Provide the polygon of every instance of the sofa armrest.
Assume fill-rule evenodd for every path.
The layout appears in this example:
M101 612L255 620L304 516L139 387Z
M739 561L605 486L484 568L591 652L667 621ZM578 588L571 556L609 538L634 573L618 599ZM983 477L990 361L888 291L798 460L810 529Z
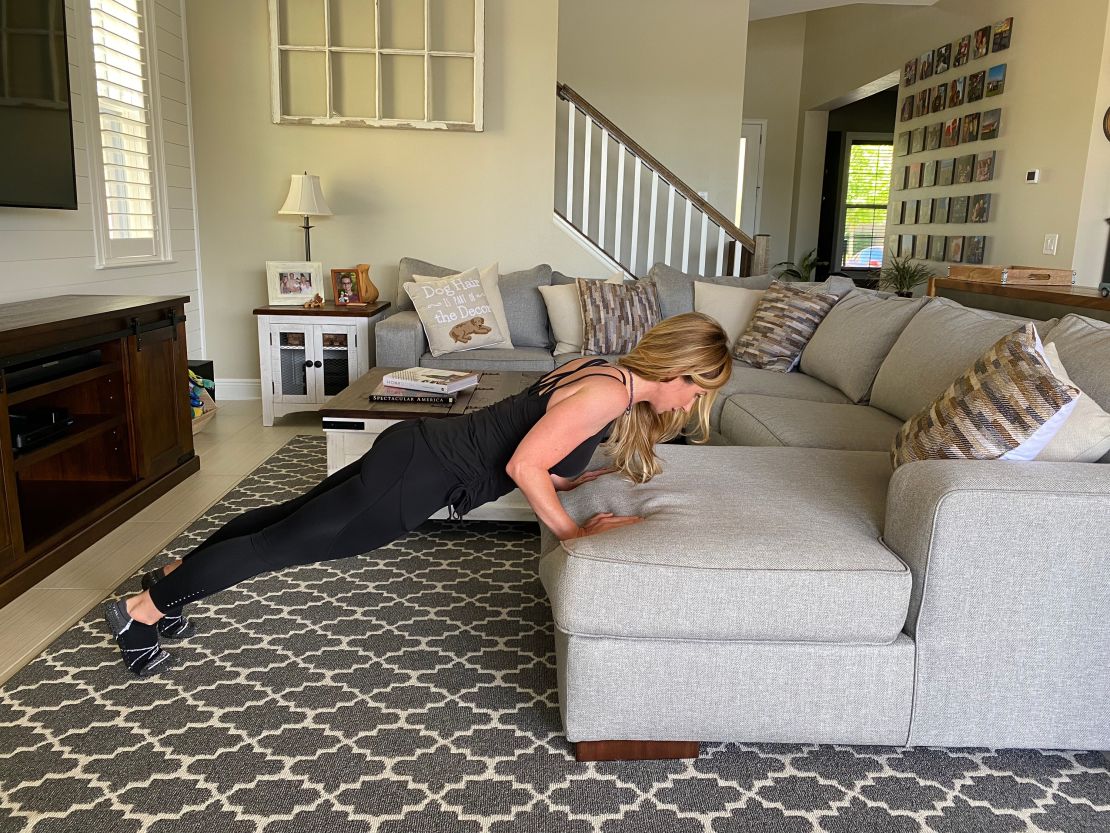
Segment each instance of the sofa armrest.
M1110 630L1110 465L963 461L921 461L905 465L894 472L888 492L884 542L910 566L913 584L906 629L917 645L917 676L910 744L975 745L1053 748L1109 748L1110 668L1106 651Z
M407 368L419 366L420 360L427 350L427 341L417 313L412 310L397 313L377 323L375 329L375 362L377 366L384 367Z

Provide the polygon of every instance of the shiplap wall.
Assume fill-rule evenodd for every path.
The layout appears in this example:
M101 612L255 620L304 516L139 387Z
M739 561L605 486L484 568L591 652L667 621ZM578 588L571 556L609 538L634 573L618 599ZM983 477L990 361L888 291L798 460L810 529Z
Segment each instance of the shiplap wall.
M96 269L90 169L87 122L96 123L95 105L84 93L92 50L81 40L89 31L86 0L65 0L79 209L75 211L0 207L0 303L40 298L47 304L50 296L69 294L189 295L186 311L189 357L203 357L205 345L198 261L188 89L182 0L147 0L147 13L152 19L159 77L161 127L169 208L170 244L173 262L105 269Z

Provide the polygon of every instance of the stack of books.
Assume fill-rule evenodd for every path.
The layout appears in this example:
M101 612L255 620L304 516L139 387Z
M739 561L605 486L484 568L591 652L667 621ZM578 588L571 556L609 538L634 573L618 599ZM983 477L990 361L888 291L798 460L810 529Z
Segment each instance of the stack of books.
M450 405L454 403L458 392L477 384L480 374L471 372L442 370L416 367L389 373L384 376L382 382L369 394L370 402L411 403Z

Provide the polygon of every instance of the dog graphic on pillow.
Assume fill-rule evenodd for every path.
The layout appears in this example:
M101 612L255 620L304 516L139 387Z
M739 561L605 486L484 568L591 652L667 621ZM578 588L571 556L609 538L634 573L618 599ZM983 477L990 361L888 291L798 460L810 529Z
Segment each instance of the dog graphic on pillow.
M448 333L454 341L459 343L466 344L470 342L474 335L484 335L491 332L491 328L485 325L483 317L475 317L455 325Z

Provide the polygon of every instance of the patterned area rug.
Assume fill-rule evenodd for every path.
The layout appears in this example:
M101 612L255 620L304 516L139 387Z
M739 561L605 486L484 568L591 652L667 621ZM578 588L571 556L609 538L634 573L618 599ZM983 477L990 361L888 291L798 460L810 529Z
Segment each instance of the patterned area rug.
M1079 833L1110 830L1110 777L1105 759L1097 753L732 744L705 745L699 760L677 762L578 764L560 732L550 612L536 574L537 532L531 524L431 522L409 537L370 555L260 577L191 608L202 633L172 649L179 667L160 678L135 681L122 670L97 609L0 689L0 831L151 833L292 833L374 831L385 833L701 833L793 833L1057 831ZM183 553L241 510L301 493L324 476L323 438L298 436L262 465L155 560Z

